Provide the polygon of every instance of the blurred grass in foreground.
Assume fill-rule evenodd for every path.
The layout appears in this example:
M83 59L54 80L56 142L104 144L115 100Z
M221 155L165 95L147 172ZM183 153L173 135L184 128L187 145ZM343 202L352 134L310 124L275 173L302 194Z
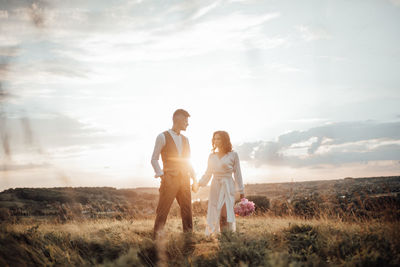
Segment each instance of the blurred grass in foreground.
M203 232L205 228L205 217L194 217L194 235L188 238L181 233L181 218L169 218L166 227L168 234L163 242L157 244L151 240L153 219L129 220L113 220L109 219L62 223L39 222L28 219L15 224L2 223L0 234L0 266L65 265L142 266L305 266L400 266L400 226L397 222L362 221L358 222L345 222L328 219L312 219L308 220L291 217L254 216L246 218L238 218L236 233L224 233L215 237L206 237Z

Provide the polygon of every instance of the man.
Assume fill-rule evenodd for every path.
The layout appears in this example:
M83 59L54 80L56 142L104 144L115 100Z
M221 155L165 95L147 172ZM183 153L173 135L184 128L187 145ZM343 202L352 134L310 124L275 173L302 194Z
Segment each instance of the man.
M161 234L164 226L171 206L175 198L180 206L183 229L184 232L192 232L192 224L191 194L190 187L190 176L195 182L195 174L189 160L190 156L190 148L188 138L182 135L180 131L185 131L188 125L188 120L189 114L186 110L178 109L173 113L173 128L158 135L155 145L151 161L153 167L155 172L155 178L161 177L161 183L159 191L159 200L156 212L156 217L154 227L154 239L158 238ZM163 162L163 169L161 169L158 161L160 154Z

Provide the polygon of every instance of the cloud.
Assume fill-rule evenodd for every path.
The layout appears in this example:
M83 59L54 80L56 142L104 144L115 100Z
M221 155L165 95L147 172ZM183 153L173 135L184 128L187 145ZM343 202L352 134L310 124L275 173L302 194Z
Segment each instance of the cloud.
M160 61L207 54L216 51L244 51L250 49L271 49L284 45L287 41L280 36L267 36L262 28L265 23L280 17L278 12L250 14L237 8L230 9L229 3L221 1L181 1L168 5L134 1L124 1L118 4L100 3L93 1L83 4L78 1L67 2L61 1L50 2L38 1L16 1L16 3L7 3L3 8L2 13L7 14L7 20L2 19L4 32L0 37L0 53L10 53L5 46L19 46L18 60L11 65L8 80L28 84L36 84L42 81L56 82L59 77L72 80L78 78L92 80L96 73L103 72L106 66L113 66L116 62L120 65L127 62Z
M396 6L400 6L400 0L389 0L392 4Z
M313 128L307 131L294 131L280 136L278 142L286 146L295 143L307 140L312 137L333 139L333 144L340 144L380 138L400 139L400 122L380 123L369 121L363 122L349 122L335 123Z
M384 160L400 160L400 122L395 122L381 123L370 121L350 122L334 123L327 125L312 128L306 131L293 131L279 136L277 141L264 141L249 143L245 143L237 146L237 150L243 160L253 163L257 166L266 165L273 165L297 167L328 165L339 165L347 163L355 163Z
M327 31L321 28L312 28L309 26L301 25L295 26L295 28L300 32L303 39L307 41L311 41L325 39L331 39L332 37Z
M76 153L76 149L80 147L91 148L89 147L113 143L127 139L122 136L113 136L100 129L81 122L73 118L58 114L48 114L40 116L32 116L28 118L22 117L10 117L5 120L4 127L0 128L0 134L8 133L9 139L8 141L10 149L12 155L30 152L34 148L39 151L64 150L68 152L70 148L74 148L74 153ZM6 151L0 150L0 155Z
M266 69L270 71L278 72L283 73L303 73L307 72L307 70L285 64L270 63L265 66Z
M215 2L210 4L210 5L204 7L199 10L192 16L192 20L195 20L200 18L204 16L212 10L216 8L220 3L220 1L215 1Z
M32 4L29 9L29 12L28 12L33 24L37 27L43 27L45 22L45 17L44 10L39 3L32 3Z
M8 11L6 10L0 10L0 19L7 19L8 17Z
M18 55L19 53L19 47L17 46L0 46L0 56L5 57L14 57Z
M48 168L52 165L46 163L42 164L35 164L29 163L31 164L6 164L0 165L0 172L17 171L28 170L33 169L44 168Z
M174 21L160 25L148 22L147 28L141 27L133 31L120 29L117 33L113 33L111 39L109 34L104 32L95 36L89 36L83 41L78 41L75 47L83 51L87 51L83 55L79 55L80 60L88 62L96 62L100 64L107 62L123 62L160 61L171 60L179 58L203 55L218 51L246 51L250 48L263 50L276 48L286 44L286 39L279 36L268 36L262 31L261 26L269 21L279 18L280 13L271 13L259 15L251 15L238 12L230 14L214 16L206 20L196 20L196 22L190 21L182 27L182 21Z

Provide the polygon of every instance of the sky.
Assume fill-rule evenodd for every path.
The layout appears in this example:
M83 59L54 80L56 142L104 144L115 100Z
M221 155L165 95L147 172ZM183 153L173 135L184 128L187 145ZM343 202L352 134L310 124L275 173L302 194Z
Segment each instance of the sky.
M191 115L186 135L191 145L192 163L199 179L205 170L213 131L224 130L230 134L234 150L239 153L244 183L265 183L396 175L400 172L400 0L323 1L319 0L293 1L230 0L136 1L64 1L0 0L0 188L70 186L159 187L159 180L154 178L150 160L157 135L172 126L172 113L179 108L185 108Z

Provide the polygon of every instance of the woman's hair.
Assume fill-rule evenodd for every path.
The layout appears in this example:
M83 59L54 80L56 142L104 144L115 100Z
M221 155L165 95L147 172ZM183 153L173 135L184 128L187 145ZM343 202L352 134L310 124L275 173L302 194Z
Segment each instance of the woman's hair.
M227 153L232 151L232 146L229 135L226 131L217 131L213 133L212 144L212 152L215 153L215 151L217 148L214 141L215 135L218 134L222 140L222 148L223 152Z

